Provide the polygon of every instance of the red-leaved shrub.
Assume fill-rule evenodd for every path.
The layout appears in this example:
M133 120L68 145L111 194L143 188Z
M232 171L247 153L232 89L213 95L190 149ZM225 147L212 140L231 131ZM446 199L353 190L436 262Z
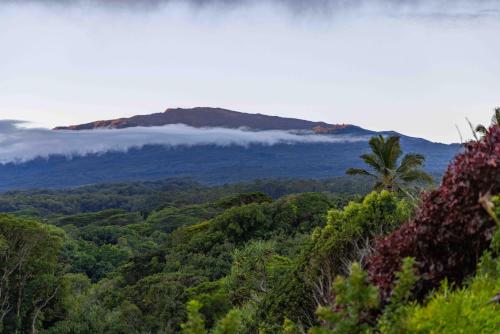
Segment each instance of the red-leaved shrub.
M463 153L459 154L449 166L438 189L424 195L422 205L413 219L386 237L377 241L374 246L374 253L366 262L368 268L370 280L379 287L383 298L387 298L390 294L394 279L394 273L400 270L404 257L414 257L417 261L417 265L421 278L416 292L421 296L430 289L438 286L441 281L446 278L451 282L461 283L464 278L474 272L477 262L483 251L488 248L494 227L494 223L479 202L480 197L490 192L494 194L500 193L500 127L494 125L480 141L467 143Z

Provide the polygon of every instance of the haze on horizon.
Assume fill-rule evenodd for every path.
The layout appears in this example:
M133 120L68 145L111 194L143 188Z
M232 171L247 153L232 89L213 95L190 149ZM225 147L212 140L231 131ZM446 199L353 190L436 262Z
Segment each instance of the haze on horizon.
M161 0L131 1L65 0L2 0L0 6L0 119L21 119L49 127L160 112L168 107L222 107L238 111L337 123L350 123L374 130L390 130L442 142L458 142L456 123L467 136L466 116L475 124L488 122L494 107L500 105L500 1L400 0L363 1L317 0L256 0L193 0L187 1Z

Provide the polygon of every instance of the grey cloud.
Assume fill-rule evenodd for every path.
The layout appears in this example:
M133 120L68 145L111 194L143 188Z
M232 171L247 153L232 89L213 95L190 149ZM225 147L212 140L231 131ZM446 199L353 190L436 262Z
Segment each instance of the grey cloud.
M133 148L140 148L148 144L163 145L168 147L202 145L217 145L221 146L238 145L245 147L252 144L274 145L279 144L314 143L335 143L359 141L367 141L368 137L334 136L328 136L305 133L296 133L284 131L263 131L257 132L240 129L210 128L195 128L180 124L146 128L108 129L81 131L55 131L38 128L26 128L20 127L24 122L8 120L0 121L0 163L23 162L39 157L47 158L52 155L76 156L113 151L123 152Z
M333 14L345 11L359 11L378 14L383 13L391 15L398 15L421 16L433 18L465 18L496 17L500 15L500 0L494 0L141 0L10 0L3 0L4 3L10 3L25 4L29 3L44 4L62 7L67 6L76 6L99 7L115 9L134 9L153 10L165 5L186 5L196 8L202 8L213 7L223 10L234 8L266 4L271 4L286 8L295 14L312 13L327 14Z

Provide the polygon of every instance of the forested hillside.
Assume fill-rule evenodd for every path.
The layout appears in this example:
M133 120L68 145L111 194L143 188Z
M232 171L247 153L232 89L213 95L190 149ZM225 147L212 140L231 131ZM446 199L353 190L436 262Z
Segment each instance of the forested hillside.
M421 168L424 158L416 153L403 156L397 137L376 137L369 142L373 153L362 156L370 169L349 171L367 176L323 180L265 180L232 185L208 187L186 179L101 185L65 190L11 191L0 196L0 296L0 328L3 333L85 334L90 333L216 333L307 333L316 334L351 333L497 333L499 328L500 252L500 127L494 125L465 147L449 166L441 182L435 183L421 195L417 192L429 177ZM407 188L417 180L418 188Z
M178 146L160 145L148 145L138 148L130 148L127 152L113 150L92 154L67 156L54 154L46 158L41 157L33 160L0 164L0 192L21 189L44 188L63 188L111 182L126 182L188 177L205 184L218 185L229 183L251 182L256 179L269 178L321 179L343 176L346 169L353 166L361 167L358 156L367 150L367 140L353 141L340 139L333 143L292 143L235 145L218 145L214 144L196 145L187 144ZM402 144L405 150L424 154L427 159L426 169L437 176L441 176L452 157L460 150L459 145L434 143L418 138L402 137ZM259 137L259 131L255 135Z

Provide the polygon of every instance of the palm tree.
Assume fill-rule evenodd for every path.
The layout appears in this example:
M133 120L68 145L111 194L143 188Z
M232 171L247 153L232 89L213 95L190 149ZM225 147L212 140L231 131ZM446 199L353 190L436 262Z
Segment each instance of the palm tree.
M400 144L400 136L395 136L385 137L381 135L370 138L369 144L373 153L360 155L360 158L370 167L371 171L358 168L350 168L345 172L350 175L365 175L376 179L375 190L380 190L399 191L411 197L409 190L415 186L415 184L432 183L433 178L422 169L425 159L423 155L413 153L407 154L400 160L403 153Z
M495 108L493 117L492 118L491 122L491 126L495 125L499 126L500 124L500 106L499 108ZM478 125L475 130L477 130L475 131L484 135L486 134L488 130L486 126L482 125Z

